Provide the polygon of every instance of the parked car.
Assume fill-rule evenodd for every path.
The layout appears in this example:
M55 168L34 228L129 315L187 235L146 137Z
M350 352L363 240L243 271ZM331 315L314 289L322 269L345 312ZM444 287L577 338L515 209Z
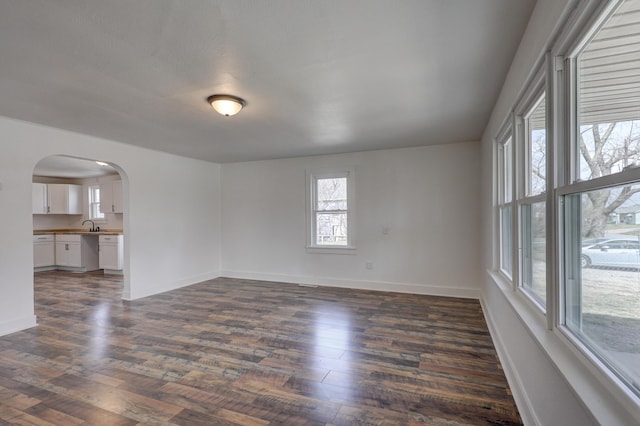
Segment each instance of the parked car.
M597 237L599 238L594 238L583 240L581 245L584 247L591 246L601 242L613 239L617 239L614 237Z
M640 240L637 238L633 239L613 238L582 246L581 265L584 268L592 266L632 268L640 269Z

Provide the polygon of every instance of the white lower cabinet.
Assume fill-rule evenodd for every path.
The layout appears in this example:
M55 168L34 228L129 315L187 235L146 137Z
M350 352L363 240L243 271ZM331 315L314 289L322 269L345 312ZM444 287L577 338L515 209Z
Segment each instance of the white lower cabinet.
M121 273L123 266L123 235L99 235L99 268L104 270L105 273Z
M85 236L77 234L57 234L55 238L55 264L60 267L69 268L72 270L85 272L99 269L98 264L98 242L96 236Z
M52 266L56 265L55 258L55 243L53 234L46 234L42 235L33 235L33 246L34 268L52 267Z
M69 234L44 234L33 236L34 269L38 270L59 269L71 271L82 272L104 269L105 273L122 274L124 257L123 235Z
M67 242L56 242L56 263L58 266L81 267L81 252L79 243Z

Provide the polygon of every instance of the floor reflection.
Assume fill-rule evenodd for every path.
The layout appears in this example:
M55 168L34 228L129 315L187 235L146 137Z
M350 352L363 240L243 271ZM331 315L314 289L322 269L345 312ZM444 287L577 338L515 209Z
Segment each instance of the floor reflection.
M111 306L110 303L102 303L96 306L95 306L91 314L91 321L95 326L91 328L91 337L89 343L89 347L88 356L91 358L103 358L106 354L109 331Z
M329 398L334 401L343 401L352 399L353 379L352 366L348 356L344 356L350 347L352 336L352 315L350 311L341 306L329 305L321 305L314 313L314 367L320 369L326 369L328 364L338 367L340 371L329 370L322 382L318 384L318 394L327 393L331 387ZM327 362L328 348L337 349L341 352L333 351L334 355L339 353L339 361ZM335 382L338 378L339 385Z

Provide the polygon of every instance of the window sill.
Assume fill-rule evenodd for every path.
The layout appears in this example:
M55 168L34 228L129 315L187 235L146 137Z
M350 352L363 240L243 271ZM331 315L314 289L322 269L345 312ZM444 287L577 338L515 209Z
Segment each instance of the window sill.
M313 254L327 254L350 255L354 255L358 253L356 247L350 246L306 246L306 253Z
M576 395L589 410L595 419L602 424L633 424L640 421L640 416L636 410L640 402L612 373L608 373L599 361L585 349L580 347L560 329L550 330L546 328L545 316L522 293L514 291L499 272L488 270L491 280L501 291L534 340L543 350L574 391Z

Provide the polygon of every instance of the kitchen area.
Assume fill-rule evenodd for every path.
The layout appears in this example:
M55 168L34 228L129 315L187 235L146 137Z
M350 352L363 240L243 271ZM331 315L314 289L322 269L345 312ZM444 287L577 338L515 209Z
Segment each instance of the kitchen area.
M122 180L117 170L106 163L61 156L52 156L42 160L35 166L32 183L33 243L34 272L53 270L62 270L80 273L100 270L105 274L122 274L124 261L123 208Z

